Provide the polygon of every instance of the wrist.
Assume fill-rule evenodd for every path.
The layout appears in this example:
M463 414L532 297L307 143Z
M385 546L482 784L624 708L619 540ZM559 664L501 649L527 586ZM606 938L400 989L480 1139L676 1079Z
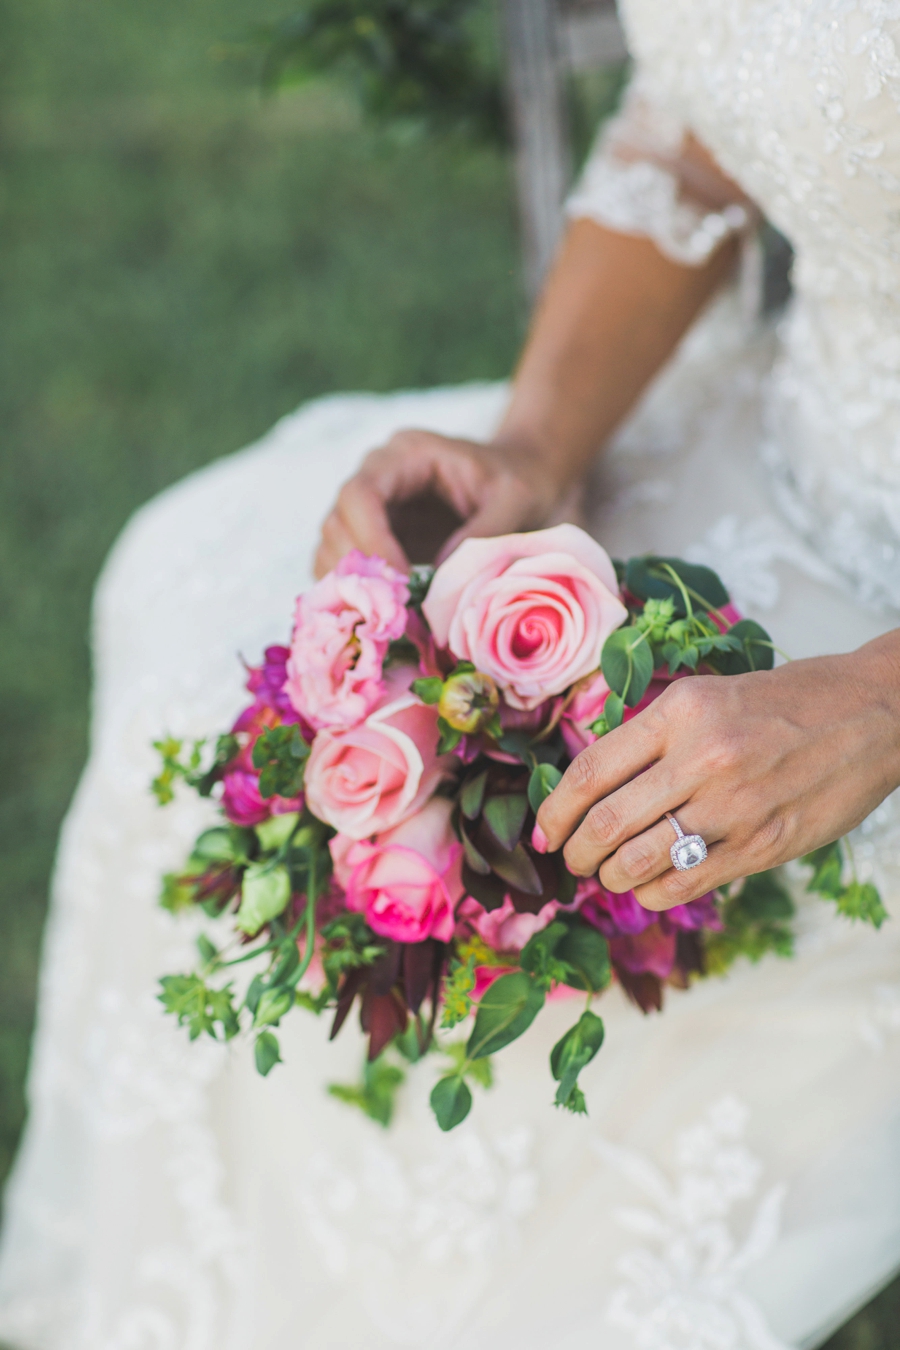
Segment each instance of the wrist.
M512 427L501 427L486 447L491 458L526 483L549 513L573 486L574 476L567 472L561 456L556 455L536 436L526 430Z

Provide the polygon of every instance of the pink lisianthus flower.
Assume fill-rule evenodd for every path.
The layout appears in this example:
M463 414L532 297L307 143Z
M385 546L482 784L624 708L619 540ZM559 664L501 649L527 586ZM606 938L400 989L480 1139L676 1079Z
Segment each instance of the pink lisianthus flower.
M389 643L403 635L407 623L408 579L379 558L370 558L355 550L342 559L336 568L298 599L287 669L286 690L290 703L316 730L327 727L345 728L359 723L383 697L382 665Z
M423 806L447 771L450 756L438 757L437 708L423 705L408 689L392 698L398 687L410 683L411 671L392 671L385 702L358 725L346 730L326 729L316 734L305 772L306 798L312 813L342 834L358 840L391 829Z
M694 901L660 912L648 910L641 905L634 892L614 893L605 889L596 877L579 880L576 893L576 904L584 918L609 939L640 934L657 922L664 933L673 934L678 931L694 931L705 928L720 932L723 925L713 892L708 893Z
M398 826L370 840L356 840L339 834L330 843L336 881L344 888L347 908L364 914L373 932L399 942L414 943L433 937L445 942L452 938L455 925L455 907L464 892L461 876L462 848L451 828L452 803L442 798L433 798L422 809Z
M494 679L512 708L530 710L598 668L605 639L627 619L627 611L619 598L615 572L607 553L588 535L576 526L565 524L541 531L490 538L464 540L436 572L422 607L437 642Z
M520 913L516 911L508 895L500 907L488 912L477 900L467 896L458 910L459 917L467 920L489 948L498 952L521 951L533 935L547 927L559 908L558 901L549 901L536 913Z
M260 795L258 774L243 768L228 769L223 778L223 790L221 805L228 820L235 825L247 827L257 825L275 815L285 814L303 809L303 795L292 798L276 796L265 799Z

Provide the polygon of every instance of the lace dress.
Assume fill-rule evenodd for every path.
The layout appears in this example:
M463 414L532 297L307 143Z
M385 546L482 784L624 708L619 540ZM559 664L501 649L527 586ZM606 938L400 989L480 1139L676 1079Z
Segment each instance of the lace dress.
M347 1350L602 1346L604 1350L775 1350L816 1345L900 1267L900 924L875 932L848 923L800 891L798 958L743 967L669 998L664 1016L641 1017L615 989L603 999L607 1043L583 1078L592 1114L578 1120L553 1111L546 1055L572 1013L557 1003L496 1064L501 1091L479 1093L470 1120L446 1137L432 1125L426 1101L436 1070L426 1062L410 1074L390 1133L327 1096L323 1085L357 1077L363 1045L350 1025L331 1047L316 1019L292 1018L283 1039L284 1067L259 1080L245 1051L188 1041L158 1010L156 977L189 961L193 932L155 907L159 873L178 865L207 808L187 799L161 813L146 792L158 733L209 734L241 706L240 651L250 657L284 634L294 594L307 583L316 528L338 485L368 449L403 424L484 437L500 417L507 391L494 385L421 393L322 399L282 421L261 443L179 484L138 513L115 549L99 586L95 611L96 683L91 758L63 831L43 971L28 1130L8 1193L0 1269L0 1339L22 1350ZM726 233L748 227L745 199L703 206L680 154L689 127L741 189L791 238L797 252L794 303L776 333L759 326L730 294L706 315L623 429L598 472L593 530L618 555L651 548L708 562L794 656L851 648L895 624L900 603L900 4L895 0L625 0L624 17L639 71L625 109L590 161L569 210L642 235L688 263L700 262ZM857 863L900 911L900 823L891 798L855 834Z

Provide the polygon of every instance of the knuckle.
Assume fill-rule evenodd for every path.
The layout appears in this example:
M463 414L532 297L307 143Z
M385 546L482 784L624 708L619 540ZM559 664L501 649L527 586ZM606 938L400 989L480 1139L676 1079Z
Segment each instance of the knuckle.
M580 798L596 795L599 789L599 769L598 758L592 746L578 754L567 770L565 775L568 785L576 796Z
M705 748L704 761L708 772L722 775L735 773L746 763L748 748L747 739L744 733L733 725L714 729Z
M658 853L645 838L639 837L623 844L616 853L616 861L619 865L619 869L629 877L641 881L651 879L658 869L659 861Z
M754 833L753 844L754 848L767 860L782 854L787 844L789 832L787 822L781 814L773 814L763 821Z
M621 840L623 831L623 822L619 810L611 803L603 802L593 806L588 813L583 826L592 842L604 848L614 848Z

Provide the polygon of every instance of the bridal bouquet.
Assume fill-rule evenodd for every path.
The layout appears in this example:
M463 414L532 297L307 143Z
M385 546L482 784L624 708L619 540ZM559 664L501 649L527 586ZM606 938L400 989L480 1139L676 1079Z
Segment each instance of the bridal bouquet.
M790 954L792 900L774 872L659 914L568 871L561 853L546 854L534 815L576 754L645 707L671 681L702 671L726 676L773 666L773 646L761 626L736 614L716 573L672 558L642 557L615 566L597 542L572 525L532 533L464 541L442 565L403 575L378 558L352 553L297 601L290 646L271 646L246 683L252 700L209 755L203 743L157 742L164 763L153 787L161 804L172 799L177 779L218 802L224 821L200 835L183 870L165 878L161 903L172 911L198 906L213 919L220 945L202 934L197 971L163 977L161 1002L194 1037L253 1036L257 1069L265 1076L281 1059L276 1027L297 1007L331 1014L334 1037L355 1006L369 1043L363 1081L328 1090L387 1125L404 1064L434 1050L445 1060L430 1101L442 1130L463 1121L472 1106L471 1083L490 1085L490 1056L527 1031L549 997L580 996L585 1005L549 1056L556 1104L576 1113L587 1110L578 1075L600 1050L605 1028L591 1004L615 980L644 1012L662 1007L663 988L723 970L737 955ZM845 876L844 854L837 843L810 855L812 887L848 912L881 921L877 891ZM254 963L238 994L234 982L243 963Z

